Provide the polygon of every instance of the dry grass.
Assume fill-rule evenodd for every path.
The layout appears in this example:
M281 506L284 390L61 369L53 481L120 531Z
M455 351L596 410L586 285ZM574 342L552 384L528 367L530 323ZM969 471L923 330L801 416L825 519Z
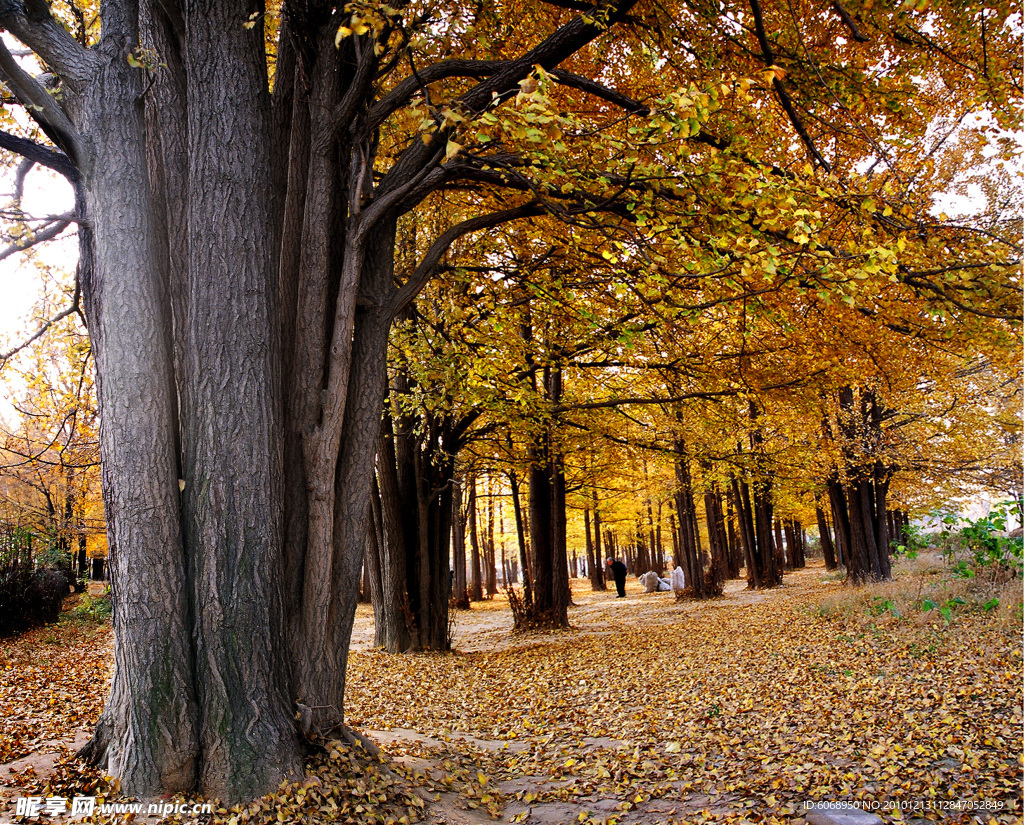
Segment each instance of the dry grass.
M982 613L990 614L993 621L1020 624L1023 612L1021 580L995 571L989 571L974 578L959 578L954 575L941 554L931 551L921 553L914 559L897 559L893 565L893 580L858 586L846 586L819 601L815 612L826 618L859 619L866 624L881 624L910 621L922 627L934 623L947 624L964 615Z

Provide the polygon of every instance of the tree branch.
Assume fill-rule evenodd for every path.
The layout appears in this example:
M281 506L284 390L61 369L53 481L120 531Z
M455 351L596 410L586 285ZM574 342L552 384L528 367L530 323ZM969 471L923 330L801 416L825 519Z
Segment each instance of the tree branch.
M0 0L0 25L24 43L61 77L73 91L80 92L88 79L99 66L99 58L90 50L84 47L59 23L51 16L48 3L43 0L31 0L27 5L19 0Z
M782 81L776 75L771 83L792 125L813 158L819 165L827 171L831 171L831 165L819 152L796 110L792 100ZM775 62L775 56L768 40L762 12L759 0L749 0L752 9L757 37L765 61L768 66L773 66Z
M480 80L491 77L511 66L513 61L447 60L428 66L402 81L371 109L369 120L372 129L379 126L385 119L410 100L414 94L426 84L454 77L468 77ZM607 101L633 114L645 116L650 113L650 108L627 96L588 78L561 69L553 68L548 72L558 84L581 91Z
M48 226L33 234L31 238L23 238L16 241L0 252L0 261L4 260L12 255L26 250L57 237L73 222L72 216L68 215L62 219L52 222Z
M352 119L359 106L370 94L372 87L377 61L374 51L372 37L367 43L363 54L359 58L355 76L349 84L344 97L335 110L332 131L333 135Z
M80 179L80 174L78 170L66 155L30 140L0 130L0 149L4 149L15 153L34 163L45 166L57 172L73 183Z
M394 296L390 306L390 314L394 317L415 298L433 275L441 258L457 239L467 234L521 218L541 214L544 210L540 203L533 202L515 208L470 219L455 225L438 237L426 253L414 272Z
M72 304L67 308L45 322L27 339L5 352L0 352L0 367L14 355L26 348L45 334L52 326L68 316L79 312L80 294L80 283L76 277Z
M82 156L80 138L67 115L39 81L24 70L11 54L4 43L0 39L0 77L25 107L30 115L40 126L44 132L76 165Z
M576 89L609 102L633 114L646 117L651 111L649 107L617 91L590 79L558 68L554 68L548 72L560 85Z
M481 113L489 107L506 99L518 91L520 81L527 77L536 65L550 72L558 65L622 19L638 0L605 0L591 12L577 17L554 32L538 45L462 95L454 102L453 107L475 114ZM383 194L400 186L428 163L434 151L434 145L426 146L420 141L415 141L405 151L380 183L379 189ZM447 130L440 130L434 137L447 138Z
M423 85L454 77L466 77L481 79L492 76L507 65L509 61L463 60L451 59L438 62L417 70L415 75L406 78L400 82L386 95L371 108L368 119L370 129L376 128L388 117L408 102Z
M852 39L858 42L869 42L870 38L865 35L861 32L854 19L838 0L833 3L832 7L840 18L850 31Z

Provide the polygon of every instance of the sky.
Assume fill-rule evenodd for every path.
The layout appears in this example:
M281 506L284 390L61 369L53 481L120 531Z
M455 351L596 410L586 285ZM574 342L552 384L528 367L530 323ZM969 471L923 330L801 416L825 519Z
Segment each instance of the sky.
M19 253L0 261L0 351L4 351L24 338L32 326L30 322L32 310L42 293L43 279L36 267L26 262L26 254ZM68 213L73 207L73 194L71 188L64 179L48 170L36 167L28 175L21 206L28 215L36 217ZM62 272L70 279L73 275L77 261L77 243L72 226L56 241L44 245L37 256L55 273ZM10 398L21 388L6 375L0 381L0 417L11 420ZM5 175L0 186L0 208L8 208L13 188L13 175Z

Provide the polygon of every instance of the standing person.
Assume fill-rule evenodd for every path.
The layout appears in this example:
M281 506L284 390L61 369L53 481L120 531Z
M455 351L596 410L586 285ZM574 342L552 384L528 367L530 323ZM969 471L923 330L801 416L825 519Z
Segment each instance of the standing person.
M609 567L615 582L617 591L617 597L621 598L626 596L625 587L627 569L625 564L620 561L609 558L606 562L606 566Z

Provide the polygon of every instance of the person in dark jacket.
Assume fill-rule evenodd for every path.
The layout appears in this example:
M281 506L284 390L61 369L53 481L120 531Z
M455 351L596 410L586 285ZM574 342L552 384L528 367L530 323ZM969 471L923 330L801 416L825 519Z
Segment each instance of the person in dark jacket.
M617 592L617 597L625 597L625 586L627 571L625 564L620 561L609 558L606 563L615 581Z

